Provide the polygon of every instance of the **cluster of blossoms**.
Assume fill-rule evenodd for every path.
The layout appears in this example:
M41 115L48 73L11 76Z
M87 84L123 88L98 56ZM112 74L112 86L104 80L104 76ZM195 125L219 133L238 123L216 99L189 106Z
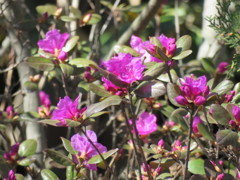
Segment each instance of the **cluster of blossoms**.
M180 86L181 94L174 99L176 100L178 104L185 106L189 105L189 104L193 103L198 106L203 105L206 101L207 100L206 97L209 93L209 86L207 86L207 80L206 76L202 76L198 78L195 81L193 73L190 77L185 77L183 81L180 81L180 82L182 86Z
M15 174L13 170L10 170L8 174L8 177L3 179L4 180L16 180L16 178Z
M9 152L5 152L4 154L4 158L6 159L8 163L12 164L13 163L17 160L18 155L18 151L20 143L19 142L11 146L10 150Z
M137 129L139 135L143 136L143 137L148 135L157 130L158 127L156 121L157 123L157 117L153 114L149 114L148 112L144 112L142 113L141 113L136 121L136 125ZM129 120L130 124L132 124L132 120ZM135 133L134 130L133 133Z
M160 175L160 173L162 169L161 167L157 167L156 169L150 167L152 166L148 165L147 164L148 168L149 170L150 168L151 177L155 178ZM149 180L148 173L147 175L147 170L145 164L142 164L143 174L142 175L142 179L145 180Z
M143 73L142 73L145 67L142 62L142 60L138 57L134 57L130 54L119 53L118 56L111 57L113 58L108 61L104 61L103 65L108 71L115 75L122 81L128 84L130 84L135 81L140 80L143 78ZM126 94L127 90L126 88L120 88L104 77L102 77L103 84L106 90L113 93L113 94L120 95Z
M155 51L155 45L154 45L149 41L144 41L144 42L138 37L133 35L130 40L130 46L141 55L141 58L144 59L144 62L163 62L163 61L151 55L148 51L153 52L151 53L156 54ZM163 34L156 38L161 42L163 48L163 52L169 57L172 57L174 53L176 50L175 38L169 38L165 36Z
M49 118L51 116L51 112L50 107L51 107L51 103L49 95L44 92L45 91L40 91L39 94L40 104L43 106L39 107L38 108L38 112L41 118Z
M232 128L237 129L239 130L240 128L240 107L239 107L235 105L234 107L233 105L232 112L232 113L235 119L234 120L230 120L229 123Z
M85 107L81 109L78 109L79 102L81 98L81 95L80 95L73 101L67 96L65 96L62 100L61 98L57 105L57 109L54 110L52 114L52 118L51 119L55 120L59 120L58 126L67 126L67 124L66 120L82 121L83 114L87 108Z
M38 41L38 43L37 43L40 49L42 49L44 52L52 54L54 57L63 62L68 58L68 53L62 50L70 36L68 33L65 33L61 34L58 30L54 29L55 30L48 31L46 34L46 35L45 39Z
M78 134L73 135L71 138L71 143L72 147L79 153L77 155L73 155L73 159L75 163L81 165L79 166L84 166L89 169L92 170L97 170L97 168L96 164L88 164L88 160L92 157L99 154L95 148L96 147L100 153L103 153L107 151L107 148L101 144L97 142L97 137L94 131L88 130L86 132L87 137L83 136L81 136ZM94 144L94 146L89 142L88 138L91 139L92 143Z

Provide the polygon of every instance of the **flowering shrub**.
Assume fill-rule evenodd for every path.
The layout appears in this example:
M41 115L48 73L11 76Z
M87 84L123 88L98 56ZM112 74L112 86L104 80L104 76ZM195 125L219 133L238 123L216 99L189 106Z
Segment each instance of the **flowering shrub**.
M6 30L6 42L0 38L1 63L5 67L9 62L9 67L0 71L2 81L0 111L0 179L15 180L27 178L48 180L57 179L75 180L80 179L121 179L144 180L171 179L195 180L202 179L220 180L225 179L240 179L239 139L240 121L240 84L238 78L239 38L238 28L227 24L229 30L219 35L236 49L229 59L210 57L199 59L195 57L199 43L202 38L193 20L198 18L183 18L183 14L190 14L198 8L192 7L190 12L175 14L176 23L175 30L171 30L171 26L165 28L165 23L171 23L170 12L175 12L177 7L172 7L171 2L160 8L162 1L150 1L146 7L142 4L136 8L131 4L138 1L129 1L129 7L117 1L113 4L109 1L86 1L89 5L76 4L72 0L60 7L50 4L35 7L38 14L30 15L31 11L13 13L18 1L1 3L1 17L6 24L0 28ZM11 18L12 14L24 14L23 22ZM226 8L228 13L232 11L228 0L222 8ZM155 18L146 28L147 23L154 14ZM235 16L234 25L239 21L239 16ZM179 33L183 34L187 32L192 34L179 37ZM178 28L187 25L184 30L179 31ZM28 25L29 16L33 26ZM185 1L175 4L181 6ZM129 23L130 27L123 33ZM234 61L230 60L234 54ZM238 8L236 3L234 8ZM5 11L9 11L6 16Z

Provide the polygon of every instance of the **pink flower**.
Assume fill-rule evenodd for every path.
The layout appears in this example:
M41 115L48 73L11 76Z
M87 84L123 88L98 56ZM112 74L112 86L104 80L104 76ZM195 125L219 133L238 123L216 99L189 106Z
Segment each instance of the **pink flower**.
M55 30L48 31L46 34L46 35L45 39L38 41L38 43L37 43L39 47L40 48L44 51L48 53L52 54L57 58L62 61L65 61L68 57L68 56L67 52L62 51L62 49L66 43L70 35L67 33L60 34L58 30L54 29Z
M199 106L204 104L206 101L206 97L209 93L209 88L207 85L207 80L206 76L202 76L196 79L195 81L194 76L193 74L189 77L185 77L183 82L182 80L181 82L182 86L180 86L181 91L181 95L177 96L175 99L179 105L187 105L190 103L194 103L194 104Z
M141 113L136 121L136 124L137 130L140 136L141 135L148 135L157 130L158 127L156 121L157 121L157 117L153 114L149 114L148 112L145 112ZM130 124L132 124L132 120L128 120L130 121Z
M103 66L105 66L106 70L112 73L117 76L120 80L129 84L135 81L140 80L143 78L143 73L142 73L145 67L143 64L141 59L137 57L133 57L129 54L119 53L118 56L113 57L110 60L103 63ZM118 91L126 91L126 89L123 89L115 85L110 81L107 79L103 77L102 76L102 80L104 83L104 87L109 91L114 93L118 93Z
M40 103L42 105L45 107L50 107L51 106L51 102L48 93L47 95L44 91L40 91L39 93Z
M222 173L218 175L216 179L217 180L224 180L224 173Z
M10 105L11 106L7 106L6 110L7 118L9 119L13 119L15 115L16 117L17 114L14 110L12 106Z
M19 142L11 146L10 151L9 152L5 152L4 154L4 158L10 163L16 160L17 154L18 156L18 151L20 143Z
M76 121L81 121L81 119L85 110L86 110L86 107L81 109L78 109L79 100L81 99L81 95L80 95L73 101L67 96L65 96L62 100L61 98L59 102L57 105L57 109L54 110L52 115L52 119L55 120L60 120L59 126L66 126L66 119L68 119Z
M232 101L233 98L235 94L235 91L234 90L229 93L231 94L225 94L224 99L225 97L225 102L227 102L227 103Z
M193 124L192 127L194 133L199 133L198 127L198 123L199 124L203 122L199 116L195 116L193 120Z
M13 170L10 170L8 174L8 177L3 179L4 180L16 180L16 178L15 174Z
M83 163L88 169L93 170L97 170L97 168L96 164L88 164L88 160L92 157L99 154L98 153L96 149L95 149L85 136L81 136L78 134L76 134L71 137L71 144L73 148L77 151L78 151L78 157L83 160ZM87 129L86 133L89 138L93 143L100 153L103 153L107 151L107 148L101 144L97 142L97 137L94 131L88 130ZM78 164L80 163L79 159L75 156L73 156L74 162Z
M217 67L217 71L219 74L223 74L227 69L227 66L230 64L227 62L223 62L219 63Z
M130 40L130 44L132 48L138 52L138 53L142 55L140 56L146 60L143 61L147 62L151 62L153 61L157 62L161 62L163 61L159 59L155 57L154 57L150 54L149 54L147 50L148 50L154 54L156 54L155 51L155 45L151 44L151 42L149 41L144 41L144 42L138 37L133 35ZM161 43L163 47L163 51L168 57L172 57L176 49L175 38L169 38L165 36L162 33L162 35L158 37L158 38Z
M239 107L235 105L232 109L232 113L234 117L237 122L240 122L240 107Z

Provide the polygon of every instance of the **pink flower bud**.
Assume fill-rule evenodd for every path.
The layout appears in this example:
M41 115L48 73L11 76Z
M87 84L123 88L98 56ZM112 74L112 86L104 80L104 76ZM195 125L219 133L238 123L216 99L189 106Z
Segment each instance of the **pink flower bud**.
M217 180L224 180L224 174L222 173L223 174L219 174L216 179Z
M68 57L68 53L63 51L60 51L59 56L58 54L58 59L62 61L65 61Z
M237 125L235 121L234 120L230 120L229 123L229 125L233 128L235 128Z
M182 96L177 96L175 99L177 103L184 106L188 105L188 102L186 98Z
M240 107L239 107L235 105L232 109L232 113L237 122L240 122Z
M195 100L194 99L194 104L198 105L198 106L202 105L206 102L206 98L202 96L197 96Z
M223 74L227 69L227 66L230 64L227 62L223 62L219 63L217 67L217 71L219 74Z
M164 148L165 143L163 139L162 139L158 141L158 146L162 148Z
M198 124L202 123L202 121L200 117L198 116L196 116L195 118L194 116L192 128L194 133L198 133L199 132L198 128Z

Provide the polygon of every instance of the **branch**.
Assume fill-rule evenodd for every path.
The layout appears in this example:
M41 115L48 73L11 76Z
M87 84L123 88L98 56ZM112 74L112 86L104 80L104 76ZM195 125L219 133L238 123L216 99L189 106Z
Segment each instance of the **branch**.
M162 2L162 0L150 0L146 7L145 8L139 16L134 20L132 24L124 33L120 38L117 43L116 45L122 45L126 44L129 40L132 34L134 34L139 35L143 29L147 26L150 20L156 13L161 6ZM112 48L107 56L107 59L110 59L114 52L114 49Z

